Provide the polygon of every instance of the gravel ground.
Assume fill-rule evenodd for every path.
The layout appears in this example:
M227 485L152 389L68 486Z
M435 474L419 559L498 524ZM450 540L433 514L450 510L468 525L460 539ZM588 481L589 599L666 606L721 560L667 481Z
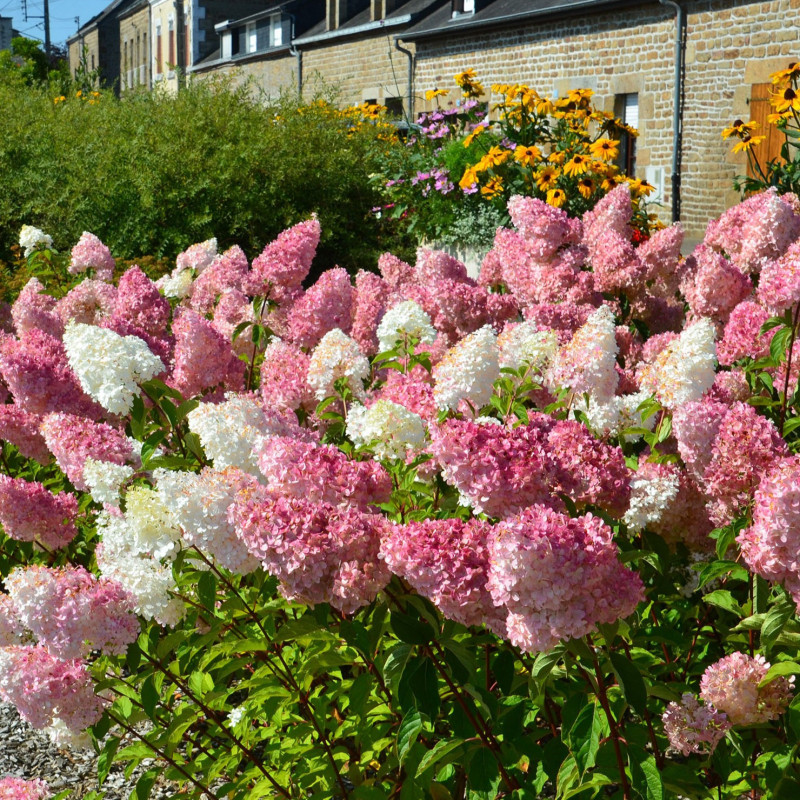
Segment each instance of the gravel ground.
M93 751L76 752L56 749L47 735L34 730L20 719L15 708L8 704L0 703L0 777L12 776L27 779L37 778L46 781L55 793L71 789L70 800L82 800L90 791L98 789L96 756ZM147 769L150 762L144 761L130 779L125 779L123 765L114 765L104 783L105 800L127 800L139 775ZM155 786L151 794L151 800L166 800L173 796L173 789L166 785Z

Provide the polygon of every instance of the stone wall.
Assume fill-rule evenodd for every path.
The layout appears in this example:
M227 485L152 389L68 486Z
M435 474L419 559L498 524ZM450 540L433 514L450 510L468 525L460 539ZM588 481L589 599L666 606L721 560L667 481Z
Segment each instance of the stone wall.
M122 55L120 85L123 91L141 87L150 88L150 11L148 6L143 6L140 10L120 18L120 51Z

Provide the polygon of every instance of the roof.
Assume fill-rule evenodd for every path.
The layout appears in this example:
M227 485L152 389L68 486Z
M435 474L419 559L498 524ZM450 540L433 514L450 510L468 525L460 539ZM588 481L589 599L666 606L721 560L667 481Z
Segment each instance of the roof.
M372 21L370 9L366 8L348 20L338 28L330 31L326 30L326 20L322 20L310 29L302 36L294 40L294 44L299 45L376 31L382 29L414 24L437 7L445 3L449 14L450 0L407 0L381 20Z
M112 2L78 29L78 31L67 39L68 44L88 32L115 12L123 10L135 0L112 0Z
M289 0L282 0L278 2L269 3L262 9L257 12L245 17L227 20L214 26L216 31L220 32L229 28L256 21L264 17L269 16L282 9L289 4Z
M642 0L495 0L474 13L452 16L450 3L438 9L402 34L402 39L409 40L452 35L478 28L484 30L488 27L507 25L533 18L549 16L574 14L590 10L618 6L627 6L642 5Z

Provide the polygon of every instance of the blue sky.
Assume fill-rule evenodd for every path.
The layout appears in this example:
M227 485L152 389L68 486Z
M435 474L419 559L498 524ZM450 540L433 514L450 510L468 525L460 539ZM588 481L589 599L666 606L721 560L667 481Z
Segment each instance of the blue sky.
M64 43L77 29L74 17L79 17L82 25L109 4L110 0L50 0L51 36L53 43ZM42 0L7 0L0 0L0 16L13 17L13 27L31 38L44 39L43 12L43 4ZM27 4L28 22L23 15L23 8Z

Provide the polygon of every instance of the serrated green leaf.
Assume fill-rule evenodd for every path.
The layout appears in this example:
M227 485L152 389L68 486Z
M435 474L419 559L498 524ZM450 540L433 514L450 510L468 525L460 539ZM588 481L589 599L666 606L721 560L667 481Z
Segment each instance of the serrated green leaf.
M409 750L416 740L418 735L423 728L422 718L420 712L416 709L411 709L404 717L400 724L397 735L396 742L399 764L401 765L404 763Z

